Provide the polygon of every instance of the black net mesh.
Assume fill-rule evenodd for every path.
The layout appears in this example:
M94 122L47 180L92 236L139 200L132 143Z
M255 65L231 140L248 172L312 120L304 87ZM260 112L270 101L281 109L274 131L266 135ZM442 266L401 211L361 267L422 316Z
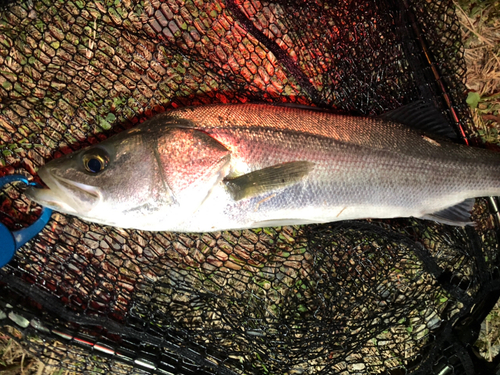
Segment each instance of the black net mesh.
M475 355L474 344L481 322L500 296L498 245L495 200L479 199L473 212L477 227L457 228L411 219L261 229L204 234L153 233L105 227L56 213L38 237L19 250L12 262L0 271L0 330L13 336L48 365L56 365L78 373L147 374L493 374L497 362L487 363ZM430 98L446 113L459 134L470 134L471 126L464 98L464 67L458 28L451 1L433 2L424 0L306 1L100 0L90 1L31 0L6 4L0 12L0 175L19 173L37 181L36 170L48 160L97 142L159 112L185 105L253 101L299 103L374 116L421 98ZM41 210L25 198L19 185L7 185L0 195L0 221L13 230L29 225Z

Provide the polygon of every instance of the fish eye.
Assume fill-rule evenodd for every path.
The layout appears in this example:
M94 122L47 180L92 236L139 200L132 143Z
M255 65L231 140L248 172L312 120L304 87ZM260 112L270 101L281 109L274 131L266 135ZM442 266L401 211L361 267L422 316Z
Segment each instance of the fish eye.
M93 174L100 172L107 167L109 161L109 157L107 153L102 149L98 148L94 148L85 152L82 158L83 164L85 170Z

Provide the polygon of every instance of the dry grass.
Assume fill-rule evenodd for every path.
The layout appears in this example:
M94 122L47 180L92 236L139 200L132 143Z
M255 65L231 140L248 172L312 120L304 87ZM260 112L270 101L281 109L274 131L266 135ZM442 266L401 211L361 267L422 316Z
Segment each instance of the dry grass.
M465 0L455 2L458 16L462 27L462 34L465 48L464 52L467 68L467 87L471 90L468 101L472 109L473 117L478 137L486 144L496 144L500 143L499 131L500 127L500 0L484 1L479 4Z
M480 354L487 360L491 362L494 358L494 357L500 353L500 303L497 302L496 306L490 313L482 324L481 329L480 335L477 342L476 341L476 346L479 350Z
M43 362L28 354L27 351L13 338L22 339L20 332L7 326L6 333L0 333L0 374L5 375L50 375L58 373L53 370L49 371Z
M484 144L500 144L500 1L484 1L479 4L465 0L460 0L455 3L461 27L465 50L464 54L467 67L467 87L471 90L468 101L472 111L474 123L478 136ZM482 324L482 329L476 345L480 352L489 362L500 352L500 304L498 303Z
M461 24L465 50L465 57L467 65L467 85L469 89L475 91L482 97L488 97L496 93L500 93L500 17L500 1L490 3L486 2L481 6L474 4L469 4L468 7L456 3L457 14Z

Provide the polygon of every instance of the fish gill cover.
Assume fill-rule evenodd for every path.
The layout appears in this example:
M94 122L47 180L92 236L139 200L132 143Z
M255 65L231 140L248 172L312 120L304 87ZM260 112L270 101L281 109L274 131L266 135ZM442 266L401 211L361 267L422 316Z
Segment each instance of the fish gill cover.
M48 365L56 365L76 373L163 374L487 374L497 363L487 364L475 355L473 346L481 322L499 297L497 227L487 200L479 200L472 214L477 227L457 228L414 219L405 219L260 229L203 234L153 233L104 227L57 213L37 238L20 249L11 263L0 270L0 323L2 332L14 335L29 350ZM404 0L328 1L149 0L93 1L32 0L6 3L0 12L0 175L20 173L37 182L36 169L49 160L94 143L167 109L207 103L279 102L318 106L354 113L376 115L420 99L430 99L447 115L458 134L470 134L471 124L464 98L464 66L457 24L451 1ZM39 216L40 208L27 200L20 185L8 185L0 195L0 221L13 230L29 225Z

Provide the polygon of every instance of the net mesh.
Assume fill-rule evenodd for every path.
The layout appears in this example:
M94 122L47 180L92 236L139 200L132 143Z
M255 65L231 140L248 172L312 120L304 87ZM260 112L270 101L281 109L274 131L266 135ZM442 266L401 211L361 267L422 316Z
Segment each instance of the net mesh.
M29 350L48 365L56 365L78 373L171 374L487 374L496 366L477 357L472 346L482 321L500 295L497 225L493 200L478 200L473 213L476 228L457 228L411 219L343 223L196 234L156 233L105 227L56 213L41 234L18 251L12 262L0 271L0 330L17 338ZM309 1L240 1L112 0L79 1L40 0L5 3L0 14L0 175L19 173L37 181L36 170L48 160L98 142L159 112L182 106L219 102L283 102L318 106L373 116L423 98L432 99L449 118L459 134L473 131L464 97L464 67L457 23L451 1L432 2L423 0ZM0 194L0 221L13 230L30 225L40 213L40 207L28 201L19 185L7 185Z

